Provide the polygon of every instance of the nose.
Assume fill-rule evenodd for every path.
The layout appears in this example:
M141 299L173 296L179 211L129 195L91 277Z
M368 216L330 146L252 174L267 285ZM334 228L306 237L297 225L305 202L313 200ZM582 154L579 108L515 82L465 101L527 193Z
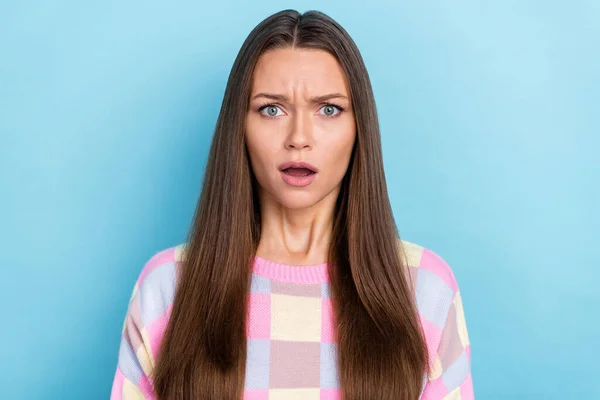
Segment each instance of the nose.
M297 149L312 148L313 144L313 123L310 116L305 113L298 112L290 119L292 119L289 131L285 144L286 149Z

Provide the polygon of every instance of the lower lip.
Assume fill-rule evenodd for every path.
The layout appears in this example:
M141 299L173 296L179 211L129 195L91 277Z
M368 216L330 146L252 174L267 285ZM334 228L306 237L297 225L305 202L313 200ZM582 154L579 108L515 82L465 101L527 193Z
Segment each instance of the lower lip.
M305 176L294 176L286 174L284 171L280 171L283 180L288 184L292 186L299 187L303 187L308 185L313 182L315 178L317 173L313 173L309 175Z

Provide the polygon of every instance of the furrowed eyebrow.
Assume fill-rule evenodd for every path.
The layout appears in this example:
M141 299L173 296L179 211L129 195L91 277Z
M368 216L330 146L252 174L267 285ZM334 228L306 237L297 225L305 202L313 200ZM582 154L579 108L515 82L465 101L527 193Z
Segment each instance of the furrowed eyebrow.
M338 98L347 99L347 97L340 93L332 93L323 95L310 98L310 102L314 104L319 103L325 102L333 98ZM259 93L252 97L252 99L257 99L255 98L262 97L283 102L290 102L287 96L279 94L265 93Z

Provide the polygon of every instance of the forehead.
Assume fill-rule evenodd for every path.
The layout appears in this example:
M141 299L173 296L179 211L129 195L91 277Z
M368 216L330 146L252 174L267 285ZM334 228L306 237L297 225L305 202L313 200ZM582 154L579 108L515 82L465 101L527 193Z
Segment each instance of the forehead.
M252 92L264 91L281 92L291 91L300 89L305 90L313 94L319 94L333 92L339 92L348 96L347 79L341 66L334 56L323 50L285 48L268 51L260 56L254 71L253 78Z

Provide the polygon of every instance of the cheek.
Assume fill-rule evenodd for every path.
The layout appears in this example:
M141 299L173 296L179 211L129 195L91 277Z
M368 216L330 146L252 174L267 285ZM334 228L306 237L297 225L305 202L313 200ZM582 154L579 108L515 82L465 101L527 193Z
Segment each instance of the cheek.
M245 134L245 140L252 168L253 168L255 175L259 176L258 171L260 166L261 152L260 144L263 142L260 137L260 129L256 125L256 123L253 118L249 115L246 119Z
M262 184L266 184L266 181L271 173L269 170L273 168L274 150L269 146L273 145L267 140L251 133L246 135L246 143L252 169L258 181Z
M265 153L269 152L269 146L270 142L269 139L273 135L269 130L270 128L261 122L260 118L254 115L246 117L245 137L249 152L251 151L256 157L258 157Z
M346 164L348 161L351 155L355 140L355 134L353 125L343 130L340 134L331 137L331 138L326 145L327 150L326 153L331 163L338 165Z

